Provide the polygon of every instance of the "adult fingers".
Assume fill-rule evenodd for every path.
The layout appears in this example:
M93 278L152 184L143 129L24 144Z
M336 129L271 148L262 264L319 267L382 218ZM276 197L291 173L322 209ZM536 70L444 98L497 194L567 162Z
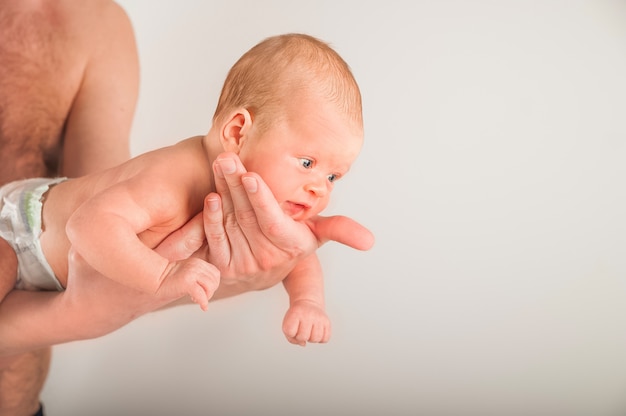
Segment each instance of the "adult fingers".
M284 213L276 201L271 191L258 174L250 172L243 175L242 183L255 217L257 230L251 223L244 223L240 224L243 232L252 244L265 239L278 248L288 253L292 257L300 257L315 250L318 244L315 237L304 223L295 221Z
M221 196L223 201L225 220L228 226L228 216L234 214L236 221L235 225L249 229L251 228L258 232L258 226L256 216L242 183L242 175L247 172L237 155L231 152L227 152L219 155L216 160L217 171L216 186L217 191Z
M222 205L222 200L218 194L211 193L205 197L204 203L203 216L204 233L206 237L209 250L210 261L218 267L226 265L230 262L231 252L229 240L224 227Z
M361 224L346 216L335 216L327 217L317 216L307 221L307 225L317 241L314 243L309 231L301 229L302 223L293 220L285 214L275 200L270 190L260 176L251 172L243 175L241 181L255 215L256 223L265 237L275 245L291 253L295 256L300 256L309 252L328 241L335 241L359 250L370 250L374 244L375 239L373 233ZM240 225L245 235L252 241L259 232L255 229L247 229L245 223Z
M216 191L222 199L222 207L224 214L234 212L233 207L232 200L230 194L230 189L228 184L225 178L225 171L230 173L231 169L231 164L229 164L227 160L222 160L220 164L220 157L218 156L213 165L215 186L216 186Z
M317 216L307 221L308 226L318 239L320 245L332 240L359 250L368 250L373 247L375 240L373 233L362 225L350 218L345 216L335 216L327 217Z
M189 257L203 245L205 238L205 231L202 223L203 219L201 214L197 214L182 227L172 233L162 242L154 250L171 261L181 260Z

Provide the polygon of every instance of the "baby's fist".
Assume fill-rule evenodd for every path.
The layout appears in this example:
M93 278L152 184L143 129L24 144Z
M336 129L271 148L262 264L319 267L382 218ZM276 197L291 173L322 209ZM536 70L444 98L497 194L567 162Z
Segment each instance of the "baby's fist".
M325 343L329 341L331 333L331 329L330 320L324 310L320 305L310 301L297 301L292 303L284 318L282 328L287 340L291 343L296 345L305 346L307 342L314 343Z

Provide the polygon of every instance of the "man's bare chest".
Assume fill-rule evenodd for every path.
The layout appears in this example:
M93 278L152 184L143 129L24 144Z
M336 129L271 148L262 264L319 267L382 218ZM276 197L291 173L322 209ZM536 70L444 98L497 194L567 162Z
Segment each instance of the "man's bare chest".
M59 39L55 39L47 29L17 25L12 20L12 24L0 25L0 157L2 161L0 168L0 182L21 177L51 175L58 165L63 138L64 126L69 115L73 99L81 80L81 74L74 69L70 69L71 64L64 53ZM0 19L0 23L6 23L6 19Z

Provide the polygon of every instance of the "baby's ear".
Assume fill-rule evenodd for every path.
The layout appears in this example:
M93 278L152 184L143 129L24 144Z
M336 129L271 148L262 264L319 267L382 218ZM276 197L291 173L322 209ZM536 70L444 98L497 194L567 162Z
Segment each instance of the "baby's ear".
M233 152L238 154L242 147L252 126L252 118L248 110L244 108L241 108L234 111L227 117L225 122L222 127L221 132L220 139L225 152Z

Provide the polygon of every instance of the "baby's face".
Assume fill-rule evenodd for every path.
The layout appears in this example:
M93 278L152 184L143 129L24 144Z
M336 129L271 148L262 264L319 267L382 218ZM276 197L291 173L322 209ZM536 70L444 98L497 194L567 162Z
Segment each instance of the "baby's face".
M270 128L259 137L251 137L241 149L239 155L247 170L258 173L268 185L284 212L296 220L304 220L321 212L328 204L335 182L341 179L347 173L360 151L363 140L362 128L347 121L345 116L336 110L335 105L316 98L309 97L291 108L285 120Z

